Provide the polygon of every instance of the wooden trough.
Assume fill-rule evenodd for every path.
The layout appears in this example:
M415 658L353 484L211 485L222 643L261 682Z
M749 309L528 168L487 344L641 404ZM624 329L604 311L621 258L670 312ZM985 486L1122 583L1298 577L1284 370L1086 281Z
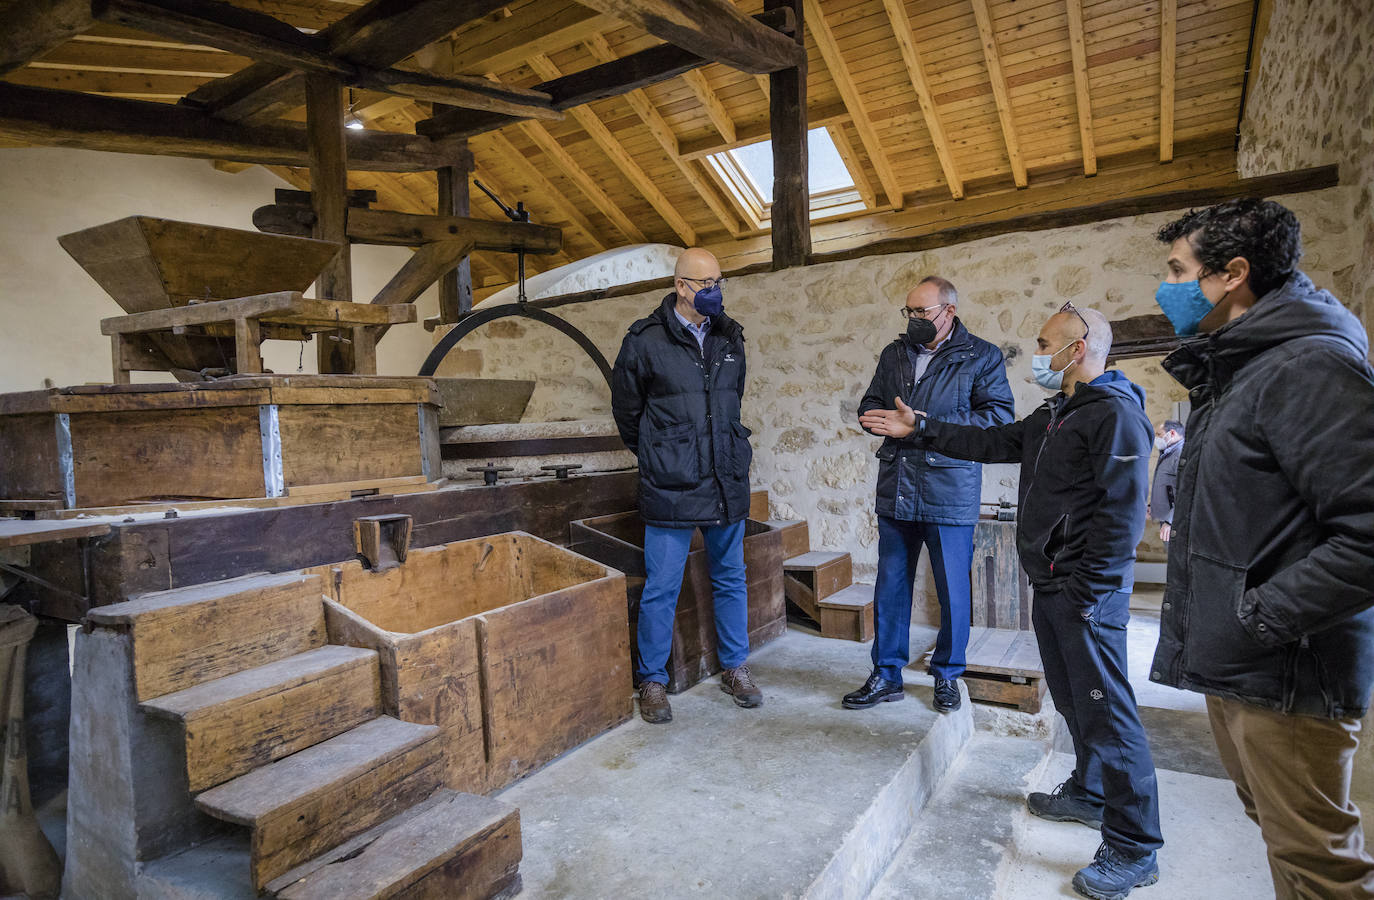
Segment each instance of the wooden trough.
M376 650L380 656L383 711L404 721L439 726L449 788L477 793L498 789L575 746L628 719L632 711L632 687L623 574L525 533L515 532L411 550L403 562L383 571L370 571L357 561L314 571L327 572L332 594L325 607L330 642Z
M700 532L693 535L677 607L668 666L668 691L677 694L721 670L717 656L709 564ZM748 596L748 628L751 649L755 649L782 635L786 628L786 612L783 585L782 532L749 518L745 526L744 551ZM570 522L570 549L623 571L628 577L628 599L631 648L637 665L638 651L635 638L639 601L646 573L643 556L645 526L637 511Z

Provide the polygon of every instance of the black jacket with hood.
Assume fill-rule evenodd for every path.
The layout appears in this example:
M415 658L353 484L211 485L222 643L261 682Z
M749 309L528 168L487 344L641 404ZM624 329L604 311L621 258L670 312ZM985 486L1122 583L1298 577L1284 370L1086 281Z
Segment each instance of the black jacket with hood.
M676 294L669 294L654 312L630 326L614 366L612 382L612 412L623 442L639 458L639 508L645 523L662 527L688 527L733 524L745 518L749 507L750 431L739 421L746 371L742 327L724 314L714 316L702 349L674 313Z
M1374 677L1374 374L1367 360L1368 340L1358 320L1330 294L1317 288L1298 271L1285 284L1261 298L1250 310L1210 334L1190 341L1166 359L1164 368L1189 390L1192 406L1179 473L1160 641L1150 675L1154 681L1248 702L1287 713L1323 717L1360 717L1367 711Z
M1153 444L1153 427L1144 411L1144 391L1115 369L1086 384L1079 384L1071 397L1060 392L1023 420L988 429L918 418L917 439L950 456L987 462L1021 463L1016 541L1020 562L1038 592L1064 591L1087 619L1103 595L1133 588L1135 552L1144 529L1149 457Z

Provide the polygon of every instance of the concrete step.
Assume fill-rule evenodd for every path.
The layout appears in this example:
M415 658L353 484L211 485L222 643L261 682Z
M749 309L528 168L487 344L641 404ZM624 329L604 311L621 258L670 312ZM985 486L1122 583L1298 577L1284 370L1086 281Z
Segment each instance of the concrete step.
M305 750L269 764L196 796L196 806L210 816L252 829L252 885L257 890L302 863L393 816L431 794L443 781L443 759L438 727L402 722L389 717L380 717Z
M292 574L257 575L142 595L134 600L93 608L86 617L93 626L118 627L132 632L134 676L137 702L145 701L323 646L326 642L323 604L324 582L319 575Z
M146 701L140 707L150 714L179 722L185 739L188 789L196 793L336 736L381 714L380 679L375 650L329 645Z

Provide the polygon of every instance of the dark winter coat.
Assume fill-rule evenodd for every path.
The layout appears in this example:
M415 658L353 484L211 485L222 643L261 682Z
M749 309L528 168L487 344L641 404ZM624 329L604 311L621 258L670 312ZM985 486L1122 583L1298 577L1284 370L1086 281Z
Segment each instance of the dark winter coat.
M1179 461L1185 441L1178 441L1162 450L1154 472L1149 501L1149 514L1155 521L1163 523L1172 523L1175 504L1177 474Z
M1103 595L1133 589L1135 551L1144 529L1149 457L1153 442L1153 428L1144 411L1144 391L1115 369L1086 384L1079 384L1071 397L1060 392L1021 422L985 429L919 418L918 438L948 455L985 462L1021 462L1017 519L1017 547L1022 566L1038 591L1065 591L1087 618Z
M746 370L742 328L725 314L714 316L702 350L674 313L676 294L669 294L654 313L630 326L615 364L612 382L612 412L623 442L640 460L639 509L646 523L667 528L732 524L745 518L749 507L750 431L741 424L740 415Z
M943 421L986 427L1009 423L1014 419L1014 401L1006 376L1003 355L998 347L969 333L957 318L947 341L936 351L919 383L914 378L913 346L905 334L882 351L873 380L859 406L860 415L874 409L892 409L898 394L911 406ZM949 525L973 525L978 519L981 494L981 466L976 462L953 458L919 446L911 440L886 437L876 455L880 459L876 505L877 514L897 519Z
M1165 368L1190 391L1192 406L1179 476L1159 643L1150 677L1162 683L1249 702L1286 713L1333 718L1362 716L1368 707L1374 676L1374 372L1367 361L1368 341L1360 322L1334 298L1299 272L1240 316L1209 335L1190 341L1166 359Z

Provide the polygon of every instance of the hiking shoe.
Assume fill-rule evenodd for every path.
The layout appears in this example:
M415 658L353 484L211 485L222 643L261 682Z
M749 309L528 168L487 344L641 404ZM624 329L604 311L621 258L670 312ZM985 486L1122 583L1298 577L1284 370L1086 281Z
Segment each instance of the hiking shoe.
M885 679L874 671L860 689L846 694L842 699L842 705L848 709L866 709L883 702L894 702L903 700L905 696L902 683Z
M1052 821L1070 821L1080 823L1095 830L1100 830L1102 825L1102 808L1072 793L1072 778L1057 786L1051 793L1035 792L1029 794L1027 798L1028 809L1037 816Z
M732 695L737 706L747 708L754 708L763 704L763 696L761 690L753 680L747 664L723 670L721 678L721 689L725 692Z
M641 683L639 690L640 714L644 721L653 724L664 724L672 721L672 713L664 685L660 683L651 681L646 681Z
M959 709L961 705L961 696L958 686L957 679L946 679L937 677L935 680L934 699L935 710L942 712L949 712Z
M1076 873L1072 881L1073 889L1081 895L1098 900L1124 900L1134 888L1153 885L1158 881L1159 871L1156 852L1150 851L1138 856L1129 855L1104 842L1100 845L1093 862Z

